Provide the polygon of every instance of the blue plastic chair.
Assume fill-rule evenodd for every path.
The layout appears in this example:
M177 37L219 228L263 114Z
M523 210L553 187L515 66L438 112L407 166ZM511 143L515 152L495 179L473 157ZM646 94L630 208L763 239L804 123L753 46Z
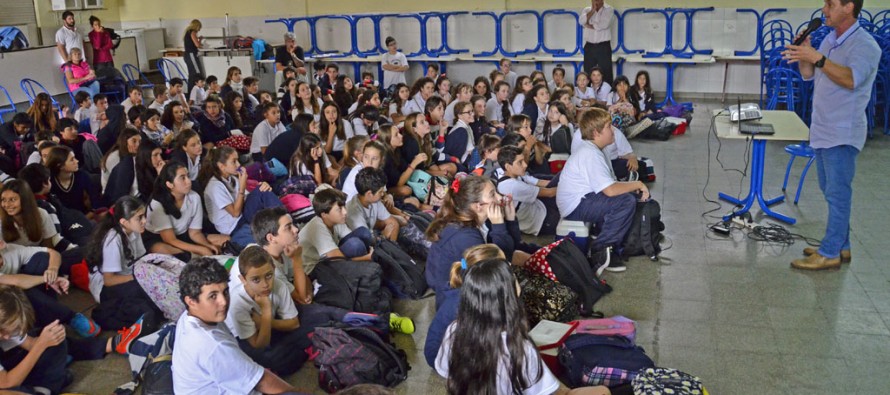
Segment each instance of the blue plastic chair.
M129 87L137 86L143 89L152 89L154 85L137 67L131 64L123 64L122 70L128 86ZM145 81L145 84L140 82Z
M38 93L46 93L50 98L52 105L56 108L60 115L60 117L65 115L62 112L62 107L48 91L44 86L35 80L29 78L21 79L20 86L32 106Z
M786 104L788 110L800 113L805 111L806 103L808 99L802 78L796 70L784 68L775 68L769 71L767 78L767 89L768 95L766 109L775 110L780 103ZM815 159L815 152L807 142L802 142L798 144L789 144L784 149L790 156L783 182L782 191L786 190L790 173L794 160L798 157L807 158L807 162L801 175L797 190L795 195L794 204L798 204L806 175Z
M0 106L0 125L4 124L3 117L4 115L10 113L15 113L16 111L15 103L13 102L9 93L6 88L0 85L0 89L5 95L9 104L9 107Z
M157 62L157 67L161 73L167 83L169 83L171 78L176 77L171 73L174 71L178 73L179 77L184 81L188 80L186 75L179 66L178 64L168 59L160 58Z

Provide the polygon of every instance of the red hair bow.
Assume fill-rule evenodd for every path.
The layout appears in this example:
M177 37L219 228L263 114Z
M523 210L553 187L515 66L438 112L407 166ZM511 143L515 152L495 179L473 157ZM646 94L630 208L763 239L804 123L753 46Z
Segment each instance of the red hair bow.
M451 185L451 188L454 193L455 194L459 193L460 185L460 179L456 178L455 178Z

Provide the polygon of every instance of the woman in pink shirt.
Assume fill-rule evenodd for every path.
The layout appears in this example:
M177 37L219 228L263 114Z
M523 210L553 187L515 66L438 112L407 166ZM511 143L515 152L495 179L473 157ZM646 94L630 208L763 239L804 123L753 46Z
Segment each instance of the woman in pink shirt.
M90 67L88 62L83 59L82 49L75 47L70 50L69 57L70 61L62 65L62 70L65 74L69 89L73 94L80 90L86 91L90 96L90 98L99 93L100 89L99 83L96 79L96 74Z

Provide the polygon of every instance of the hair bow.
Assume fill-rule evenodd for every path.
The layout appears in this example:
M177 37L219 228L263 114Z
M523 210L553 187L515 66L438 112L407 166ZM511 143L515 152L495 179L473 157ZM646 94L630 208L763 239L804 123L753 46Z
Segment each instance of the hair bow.
M451 185L451 187L452 191L456 194L459 193L460 187L460 179L456 178L455 178Z
M467 270L467 260L462 258L460 262L462 270Z

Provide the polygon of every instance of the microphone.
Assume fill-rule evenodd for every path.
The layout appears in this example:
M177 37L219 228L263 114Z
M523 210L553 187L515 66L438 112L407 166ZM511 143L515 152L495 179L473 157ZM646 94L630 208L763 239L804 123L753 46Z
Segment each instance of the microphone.
M800 37L793 42L793 45L797 46L802 44L809 35L813 32L818 29L822 26L822 22L821 18L813 18L809 23L807 27L800 36Z

